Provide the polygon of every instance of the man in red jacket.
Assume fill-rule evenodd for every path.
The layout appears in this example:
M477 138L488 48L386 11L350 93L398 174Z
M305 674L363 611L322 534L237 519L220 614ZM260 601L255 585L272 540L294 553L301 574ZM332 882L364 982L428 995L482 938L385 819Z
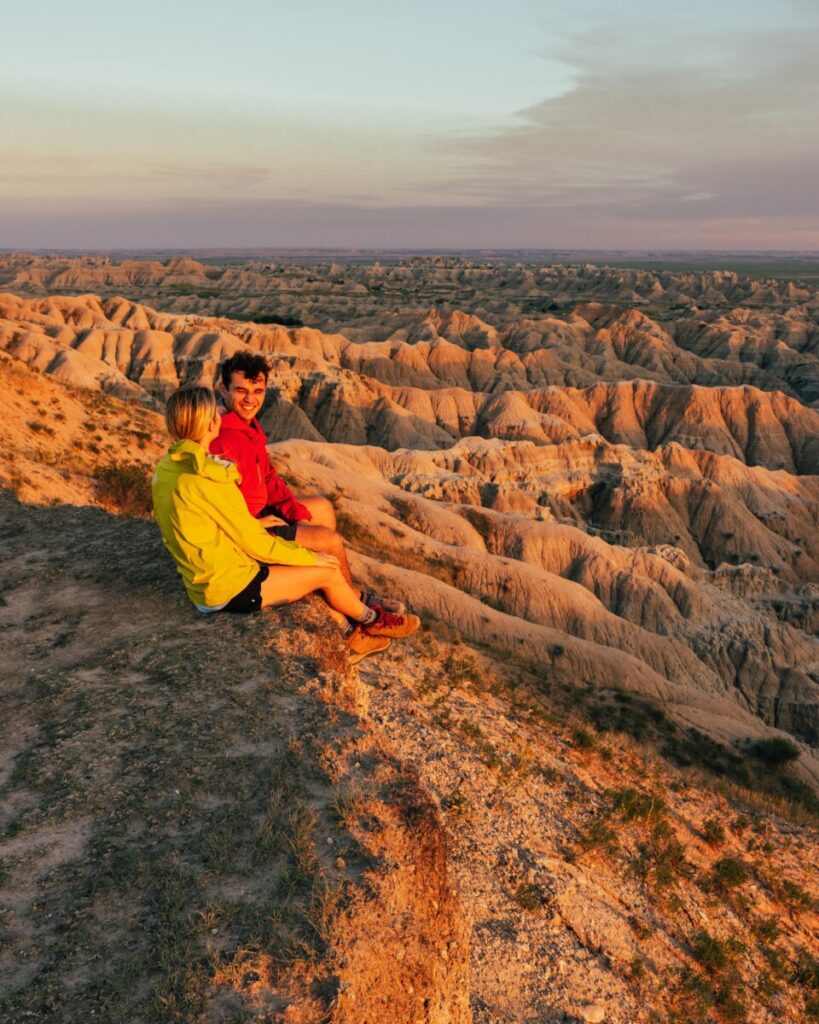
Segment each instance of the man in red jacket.
M228 458L237 465L241 478L240 488L250 511L271 533L315 551L335 555L346 581L353 585L343 539L336 529L336 516L331 502L322 495L294 496L270 462L266 447L267 439L257 419L265 399L269 368L263 355L241 349L221 365L221 393L227 412L222 416L220 433L210 446L210 452ZM404 603L362 591L361 598L366 604L402 616L406 610Z

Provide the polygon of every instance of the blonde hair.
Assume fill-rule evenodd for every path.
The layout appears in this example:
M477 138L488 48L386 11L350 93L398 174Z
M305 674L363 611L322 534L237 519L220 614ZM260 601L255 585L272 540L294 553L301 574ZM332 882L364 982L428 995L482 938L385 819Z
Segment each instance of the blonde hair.
M166 403L165 420L169 432L175 440L187 439L197 441L202 438L216 415L216 400L212 389L196 385L186 385L172 394Z

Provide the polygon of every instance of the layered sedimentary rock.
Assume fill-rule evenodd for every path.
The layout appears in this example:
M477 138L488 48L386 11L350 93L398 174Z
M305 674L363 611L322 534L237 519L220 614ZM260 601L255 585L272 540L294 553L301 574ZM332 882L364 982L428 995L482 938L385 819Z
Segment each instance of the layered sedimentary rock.
M551 664L556 649L566 678L612 687L631 686L673 707L678 718L734 741L774 727L814 744L819 736L819 653L813 634L819 567L819 413L807 399L816 362L813 312L805 305L786 312L724 310L685 328L660 322L644 311L600 302L579 303L567 312L526 319L438 310L333 332L166 312L123 298L1 296L0 346L10 357L64 383L92 388L157 409L165 395L185 381L213 384L220 361L246 345L267 355L273 369L263 423L273 442L282 441L285 467L298 482L336 494L352 547L399 569L360 560L361 570L403 591L428 615L447 619L465 633ZM173 273L199 275L196 265L178 264Z

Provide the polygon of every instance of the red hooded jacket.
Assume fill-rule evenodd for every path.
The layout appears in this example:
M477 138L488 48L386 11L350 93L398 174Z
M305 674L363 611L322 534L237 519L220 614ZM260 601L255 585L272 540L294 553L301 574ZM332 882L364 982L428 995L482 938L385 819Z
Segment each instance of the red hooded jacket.
M267 439L256 418L248 423L232 411L222 415L219 436L210 444L210 452L224 457L235 463L241 477L239 486L251 514L256 518L266 508L271 507L274 513L290 522L306 521L312 518L310 511L297 501L290 490L271 465L266 447Z

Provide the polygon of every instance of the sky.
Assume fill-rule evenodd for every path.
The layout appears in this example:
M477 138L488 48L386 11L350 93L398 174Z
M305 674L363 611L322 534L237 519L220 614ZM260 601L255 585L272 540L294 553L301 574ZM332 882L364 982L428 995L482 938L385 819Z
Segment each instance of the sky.
M301 4L268 0L143 1L135 6L94 0L29 0L4 12L4 51L0 69L0 248L103 248L301 247L819 250L819 4L812 0L690 0L678 9L649 0L357 0Z

